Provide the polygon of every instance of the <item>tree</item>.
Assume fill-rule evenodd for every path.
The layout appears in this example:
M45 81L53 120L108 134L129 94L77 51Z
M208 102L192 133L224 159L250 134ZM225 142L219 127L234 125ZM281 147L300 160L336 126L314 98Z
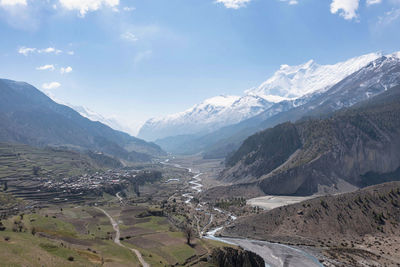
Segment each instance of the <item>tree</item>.
M32 170L34 175L37 176L38 176L41 169L39 166L33 166Z
M184 232L186 239L186 241L187 245L191 246L191 241L193 237L194 233L192 228L191 225L187 224L186 224L184 228Z

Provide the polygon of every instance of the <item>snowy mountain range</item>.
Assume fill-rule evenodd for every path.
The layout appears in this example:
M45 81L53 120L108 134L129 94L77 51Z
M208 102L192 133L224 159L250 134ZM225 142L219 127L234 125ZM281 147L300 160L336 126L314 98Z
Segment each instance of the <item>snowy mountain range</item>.
M69 103L62 103L65 105L70 107L76 111L82 116L83 116L91 120L96 122L100 122L110 127L115 130L125 132L131 135L131 136L135 136L137 133L137 129L131 125L114 117L108 117L103 115L84 106L81 106L73 105Z
M97 121L107 125L108 126L116 130L128 132L126 128L127 127L122 126L116 119L112 118L107 118L104 116L88 108L83 106L78 106L69 104L65 104L68 106L72 108L83 116L93 121Z
M265 99L255 95L248 95L243 97L235 96L217 96L206 100L183 112L167 116L163 118L153 119L148 120L140 129L138 136L142 136L148 140L154 140L173 135L194 134L203 134L215 130L223 126L233 124L258 114L273 104Z
M258 115L268 110L272 115L281 111L279 109L275 110L276 103L285 103L285 110L289 109L288 104L294 107L300 103L304 104L304 100L311 99L310 95L324 92L346 77L362 68L383 55L380 53L372 53L357 57L331 65L320 65L312 60L300 65L295 66L283 65L268 79L259 86L245 91L243 96L217 96L206 100L185 111L159 118L153 118L147 121L141 128L139 132L138 137L148 140L155 140L165 138L170 136L187 135L203 135L214 131L226 126L240 122ZM394 56L399 56L399 53L395 53Z
M275 104L261 113L255 116L235 124L229 125L202 136L196 135L176 136L172 136L162 139L155 142L169 152L177 154L195 154L201 152L205 158L223 158L239 147L246 138L255 133L288 121L295 122L302 118L319 118L328 116L338 110L343 108L347 108L376 96L395 86L400 85L400 53L380 57L364 66L359 70L349 75L325 91L321 90L306 95L293 100L285 100Z

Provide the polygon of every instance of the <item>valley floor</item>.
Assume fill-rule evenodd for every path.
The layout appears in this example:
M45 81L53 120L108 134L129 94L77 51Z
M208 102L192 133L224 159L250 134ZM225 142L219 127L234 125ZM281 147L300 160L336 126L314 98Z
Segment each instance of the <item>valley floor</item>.
M306 207L304 203L315 202L309 209L314 210L322 208L324 203L313 197L268 196L247 200L239 196L207 202L201 201L199 195L203 190L221 184L216 178L223 165L217 160L203 160L197 156L193 157L171 158L150 167L163 173L162 180L139 186L140 194L135 194L128 186L113 194L104 193L101 197L87 199L85 203L76 204L67 202L56 205L50 203L1 220L5 228L0 233L0 258L5 265L58 266L214 266L215 262L208 261L215 250L224 247L243 248L262 257L268 266L386 266L399 262L400 239L395 235L389 236L382 234L366 236L359 240L341 237L339 232L336 239L322 238L311 243L299 242L299 236L293 233L295 226L291 226L291 220L287 217L288 228L284 229L279 239L269 238L266 228L261 228L268 220L244 222L243 228L232 228L245 219L265 213L262 209L274 211L292 209L295 216L303 216L302 211ZM187 243L187 226L192 234L189 246Z

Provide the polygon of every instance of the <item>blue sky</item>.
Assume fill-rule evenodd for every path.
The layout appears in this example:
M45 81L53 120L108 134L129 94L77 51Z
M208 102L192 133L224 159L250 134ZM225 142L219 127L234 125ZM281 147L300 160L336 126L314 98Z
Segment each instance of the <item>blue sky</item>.
M0 77L29 82L59 101L87 107L105 116L114 117L135 130L147 118L182 111L206 98L221 94L242 94L244 90L258 85L269 77L282 64L297 65L312 59L321 64L333 63L366 53L380 51L387 53L400 50L400 0L190 0L0 0Z

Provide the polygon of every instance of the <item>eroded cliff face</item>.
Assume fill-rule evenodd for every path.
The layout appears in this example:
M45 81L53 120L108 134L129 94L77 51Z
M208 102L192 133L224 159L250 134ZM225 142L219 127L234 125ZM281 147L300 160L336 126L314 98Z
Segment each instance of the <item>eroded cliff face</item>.
M241 249L237 249L229 247L214 249L211 256L210 262L214 265L220 267L264 267L265 263L263 259L259 256L253 252L247 251Z
M302 149L282 165L274 171L266 175L259 177L258 184L265 194L285 194L306 195L316 193L321 186L330 187L335 187L341 179L342 180L356 186L361 187L376 183L373 181L369 181L365 174L372 172L380 174L393 173L400 165L400 131L391 132L377 128L379 133L373 139L363 131L349 123L333 126L335 130L330 133L330 144L324 144L318 143L318 139L313 142L311 146L304 145ZM307 143L310 137L308 137L302 140L303 144ZM392 180L396 180L400 178L393 175ZM328 123L335 124L335 120ZM320 127L326 127L326 125L320 125Z
M400 166L400 117L396 114L400 114L400 87L396 87L381 96L358 107L341 111L328 118L315 120L309 120L293 124L287 123L254 135L244 142L241 148L228 161L231 165L221 175L222 180L236 183L254 184L265 194L298 195L308 195L316 193L323 188L328 188L339 191L338 184L342 182L355 186L361 187L392 180L400 180L400 176L396 171ZM380 180L379 176L385 177Z
M269 173L287 161L288 158L299 149L302 145L300 137L295 125L288 122L262 132L256 134L246 139L237 152L228 158L226 164L231 168L227 168L221 175L222 180L229 182L243 181L244 180L248 182L254 180L267 173Z

